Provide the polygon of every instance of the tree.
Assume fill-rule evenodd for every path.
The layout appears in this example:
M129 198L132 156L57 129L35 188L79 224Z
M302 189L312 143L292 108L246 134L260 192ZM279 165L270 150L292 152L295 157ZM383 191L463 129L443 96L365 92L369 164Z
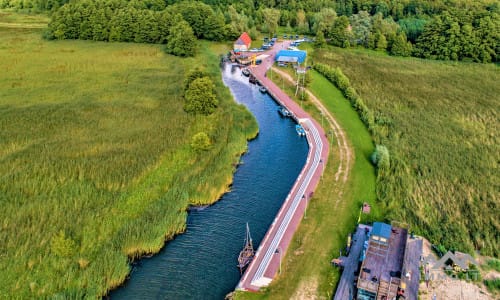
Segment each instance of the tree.
M197 67L188 73L184 80L183 84L184 88L183 88L185 93L186 92L193 81L199 78L208 77L208 74L203 71L199 68Z
M265 23L268 33L271 35L275 34L278 26L278 22L280 18L280 14L279 10L269 8L265 8L261 10L261 11L264 23Z
M316 35L315 46L319 48L324 47L326 44L326 40L323 33L323 30L319 29Z
M406 36L404 32L399 32L396 37L392 46L390 50L390 54L392 55L399 56L404 56L402 57L410 56L412 52L412 44L406 40Z
M350 23L352 27L352 44L365 45L365 47L368 43L368 37L370 33L372 25L370 15L365 11L361 11L357 14L353 15L348 19L350 19Z
M348 46L349 40L349 31L348 33L349 19L345 16L341 16L337 18L336 18L331 29L329 36L331 39L331 43L335 46L343 47Z
M375 35L375 46L376 50L383 51L385 51L386 50L388 45L386 37L381 33L379 32L378 31Z
M214 112L217 107L218 103L215 93L215 88L213 83L208 76L196 79L191 83L186 91L184 96L185 100L184 110L189 113L200 114L208 115Z
M178 56L194 56L196 48L197 40L189 24L181 18L179 14L178 16L179 22L171 27L170 32L167 43L165 48L166 52Z

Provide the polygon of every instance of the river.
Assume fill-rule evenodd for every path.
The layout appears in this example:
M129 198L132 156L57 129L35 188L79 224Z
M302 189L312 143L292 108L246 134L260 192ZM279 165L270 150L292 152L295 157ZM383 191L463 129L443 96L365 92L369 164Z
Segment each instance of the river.
M281 118L277 112L278 106L269 95L260 93L257 86L248 83L248 78L241 75L239 70L227 65L222 71L224 81L234 95L236 101L246 106L256 118L259 126L259 134L256 139L249 142L248 152L242 156L242 163L235 172L231 192L227 193L214 205L204 208L192 209L188 215L186 232L168 243L161 252L150 258L144 258L135 263L129 279L124 285L110 294L111 299L221 299L234 289L240 278L240 273L236 265L239 252L242 248L246 230L246 222L248 222L256 250L306 161L308 146L305 137L299 137L295 130L295 123L290 119Z

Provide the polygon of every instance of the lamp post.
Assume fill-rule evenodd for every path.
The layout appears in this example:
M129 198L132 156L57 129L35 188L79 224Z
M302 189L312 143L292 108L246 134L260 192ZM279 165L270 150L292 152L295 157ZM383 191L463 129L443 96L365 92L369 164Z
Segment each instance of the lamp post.
M324 119L324 114L322 109L320 107L321 121L321 127L324 128L323 117Z
M303 194L302 197L302 199L305 199L305 206L304 215L304 219L307 219L307 196Z
M281 247L278 246L275 250L275 254L279 254L279 274L281 274L282 266L282 251Z
M320 163L322 168L321 173L321 179L323 177L324 169L325 168L324 165L323 159L320 159L319 163Z
M330 138L330 148L334 147L333 146L333 131L331 130L329 130Z

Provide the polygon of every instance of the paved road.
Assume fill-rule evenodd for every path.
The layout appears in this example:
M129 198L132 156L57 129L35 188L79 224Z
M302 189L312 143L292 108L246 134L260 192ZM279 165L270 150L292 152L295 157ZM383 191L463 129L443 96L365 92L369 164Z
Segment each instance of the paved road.
M271 81L265 75L268 69L272 66L276 52L287 48L290 41L282 43L277 43L272 50L265 52L269 57L265 59L261 65L251 68L252 73L267 89L274 98L294 114L295 119L300 122L306 131L306 136L309 146L307 161L269 229L259 247L253 260L245 272L236 289L256 291L270 283L280 268L280 262L284 257L293 236L303 216L308 203L319 181L328 157L329 145L324 131L316 121Z

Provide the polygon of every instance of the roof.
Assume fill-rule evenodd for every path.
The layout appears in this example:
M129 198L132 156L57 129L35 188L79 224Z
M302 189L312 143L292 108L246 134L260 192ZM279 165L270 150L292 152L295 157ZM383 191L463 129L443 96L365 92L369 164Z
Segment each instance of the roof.
M276 61L284 61L288 62L292 61L300 63L304 62L306 58L306 53L305 51L287 50L280 50L276 55ZM296 58L293 60L289 59L291 58Z
M243 32L240 36L235 43L235 44L242 45L246 45L247 47L251 44L252 40L248 34L249 33Z
M385 223L379 222L374 222L372 231L372 235L383 237L387 239L391 236L391 225Z

